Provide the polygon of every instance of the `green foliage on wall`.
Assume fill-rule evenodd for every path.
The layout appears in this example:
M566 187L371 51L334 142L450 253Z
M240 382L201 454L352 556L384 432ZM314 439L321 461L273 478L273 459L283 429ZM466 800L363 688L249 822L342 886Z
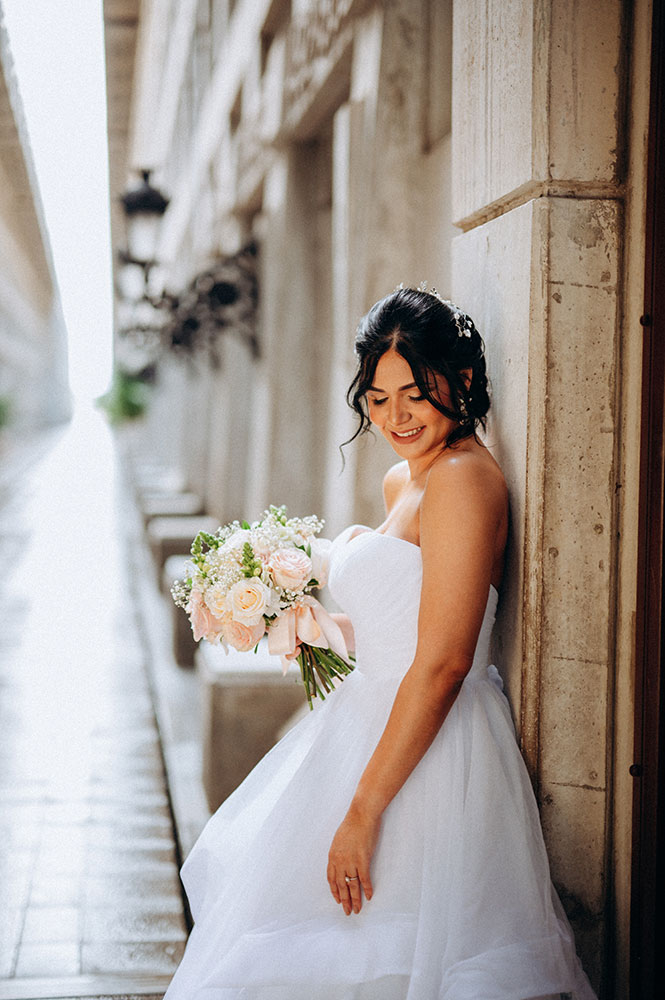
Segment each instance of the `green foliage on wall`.
M9 396L4 395L0 395L0 429L6 426L11 422L12 414L12 405Z
M111 423L117 425L127 421L139 418L146 412L150 397L150 388L142 374L131 374L116 368L109 390L102 396L97 399L97 405L104 409Z

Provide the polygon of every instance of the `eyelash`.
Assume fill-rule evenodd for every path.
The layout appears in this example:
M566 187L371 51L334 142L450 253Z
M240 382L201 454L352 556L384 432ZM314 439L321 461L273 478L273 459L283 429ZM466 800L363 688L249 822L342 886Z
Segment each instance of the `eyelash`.
M387 397L378 399L376 398L369 400L374 405L381 405L387 401ZM419 396L409 396L408 399L415 402L419 401L423 401L425 397L421 395Z

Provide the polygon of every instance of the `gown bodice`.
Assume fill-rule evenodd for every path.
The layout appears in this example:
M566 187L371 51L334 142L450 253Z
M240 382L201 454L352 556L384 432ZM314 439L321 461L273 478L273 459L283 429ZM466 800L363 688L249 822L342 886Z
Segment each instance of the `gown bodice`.
M328 585L332 596L352 622L355 632L357 669L365 673L383 678L403 676L413 660L416 651L422 572L421 547L399 537L385 534L359 525L351 525L336 538L332 544ZM466 681L487 677L491 635L496 613L498 595L494 586L490 585L484 616L476 646L473 663Z

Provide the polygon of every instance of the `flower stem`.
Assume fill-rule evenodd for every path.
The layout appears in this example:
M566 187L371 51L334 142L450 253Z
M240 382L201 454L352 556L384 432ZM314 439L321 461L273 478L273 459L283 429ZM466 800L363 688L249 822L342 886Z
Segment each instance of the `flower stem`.
M325 695L331 693L335 687L335 681L340 681L354 669L355 661L351 656L349 664L330 649L323 649L303 643L298 658L302 679L310 710L313 709L313 700L316 696L325 701Z

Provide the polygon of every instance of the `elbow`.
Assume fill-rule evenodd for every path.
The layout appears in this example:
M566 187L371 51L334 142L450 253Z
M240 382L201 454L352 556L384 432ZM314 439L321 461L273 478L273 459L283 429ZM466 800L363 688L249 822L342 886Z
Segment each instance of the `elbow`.
M466 658L461 660L452 659L440 664L430 672L428 687L432 698L443 706L451 704L457 696L472 665Z

